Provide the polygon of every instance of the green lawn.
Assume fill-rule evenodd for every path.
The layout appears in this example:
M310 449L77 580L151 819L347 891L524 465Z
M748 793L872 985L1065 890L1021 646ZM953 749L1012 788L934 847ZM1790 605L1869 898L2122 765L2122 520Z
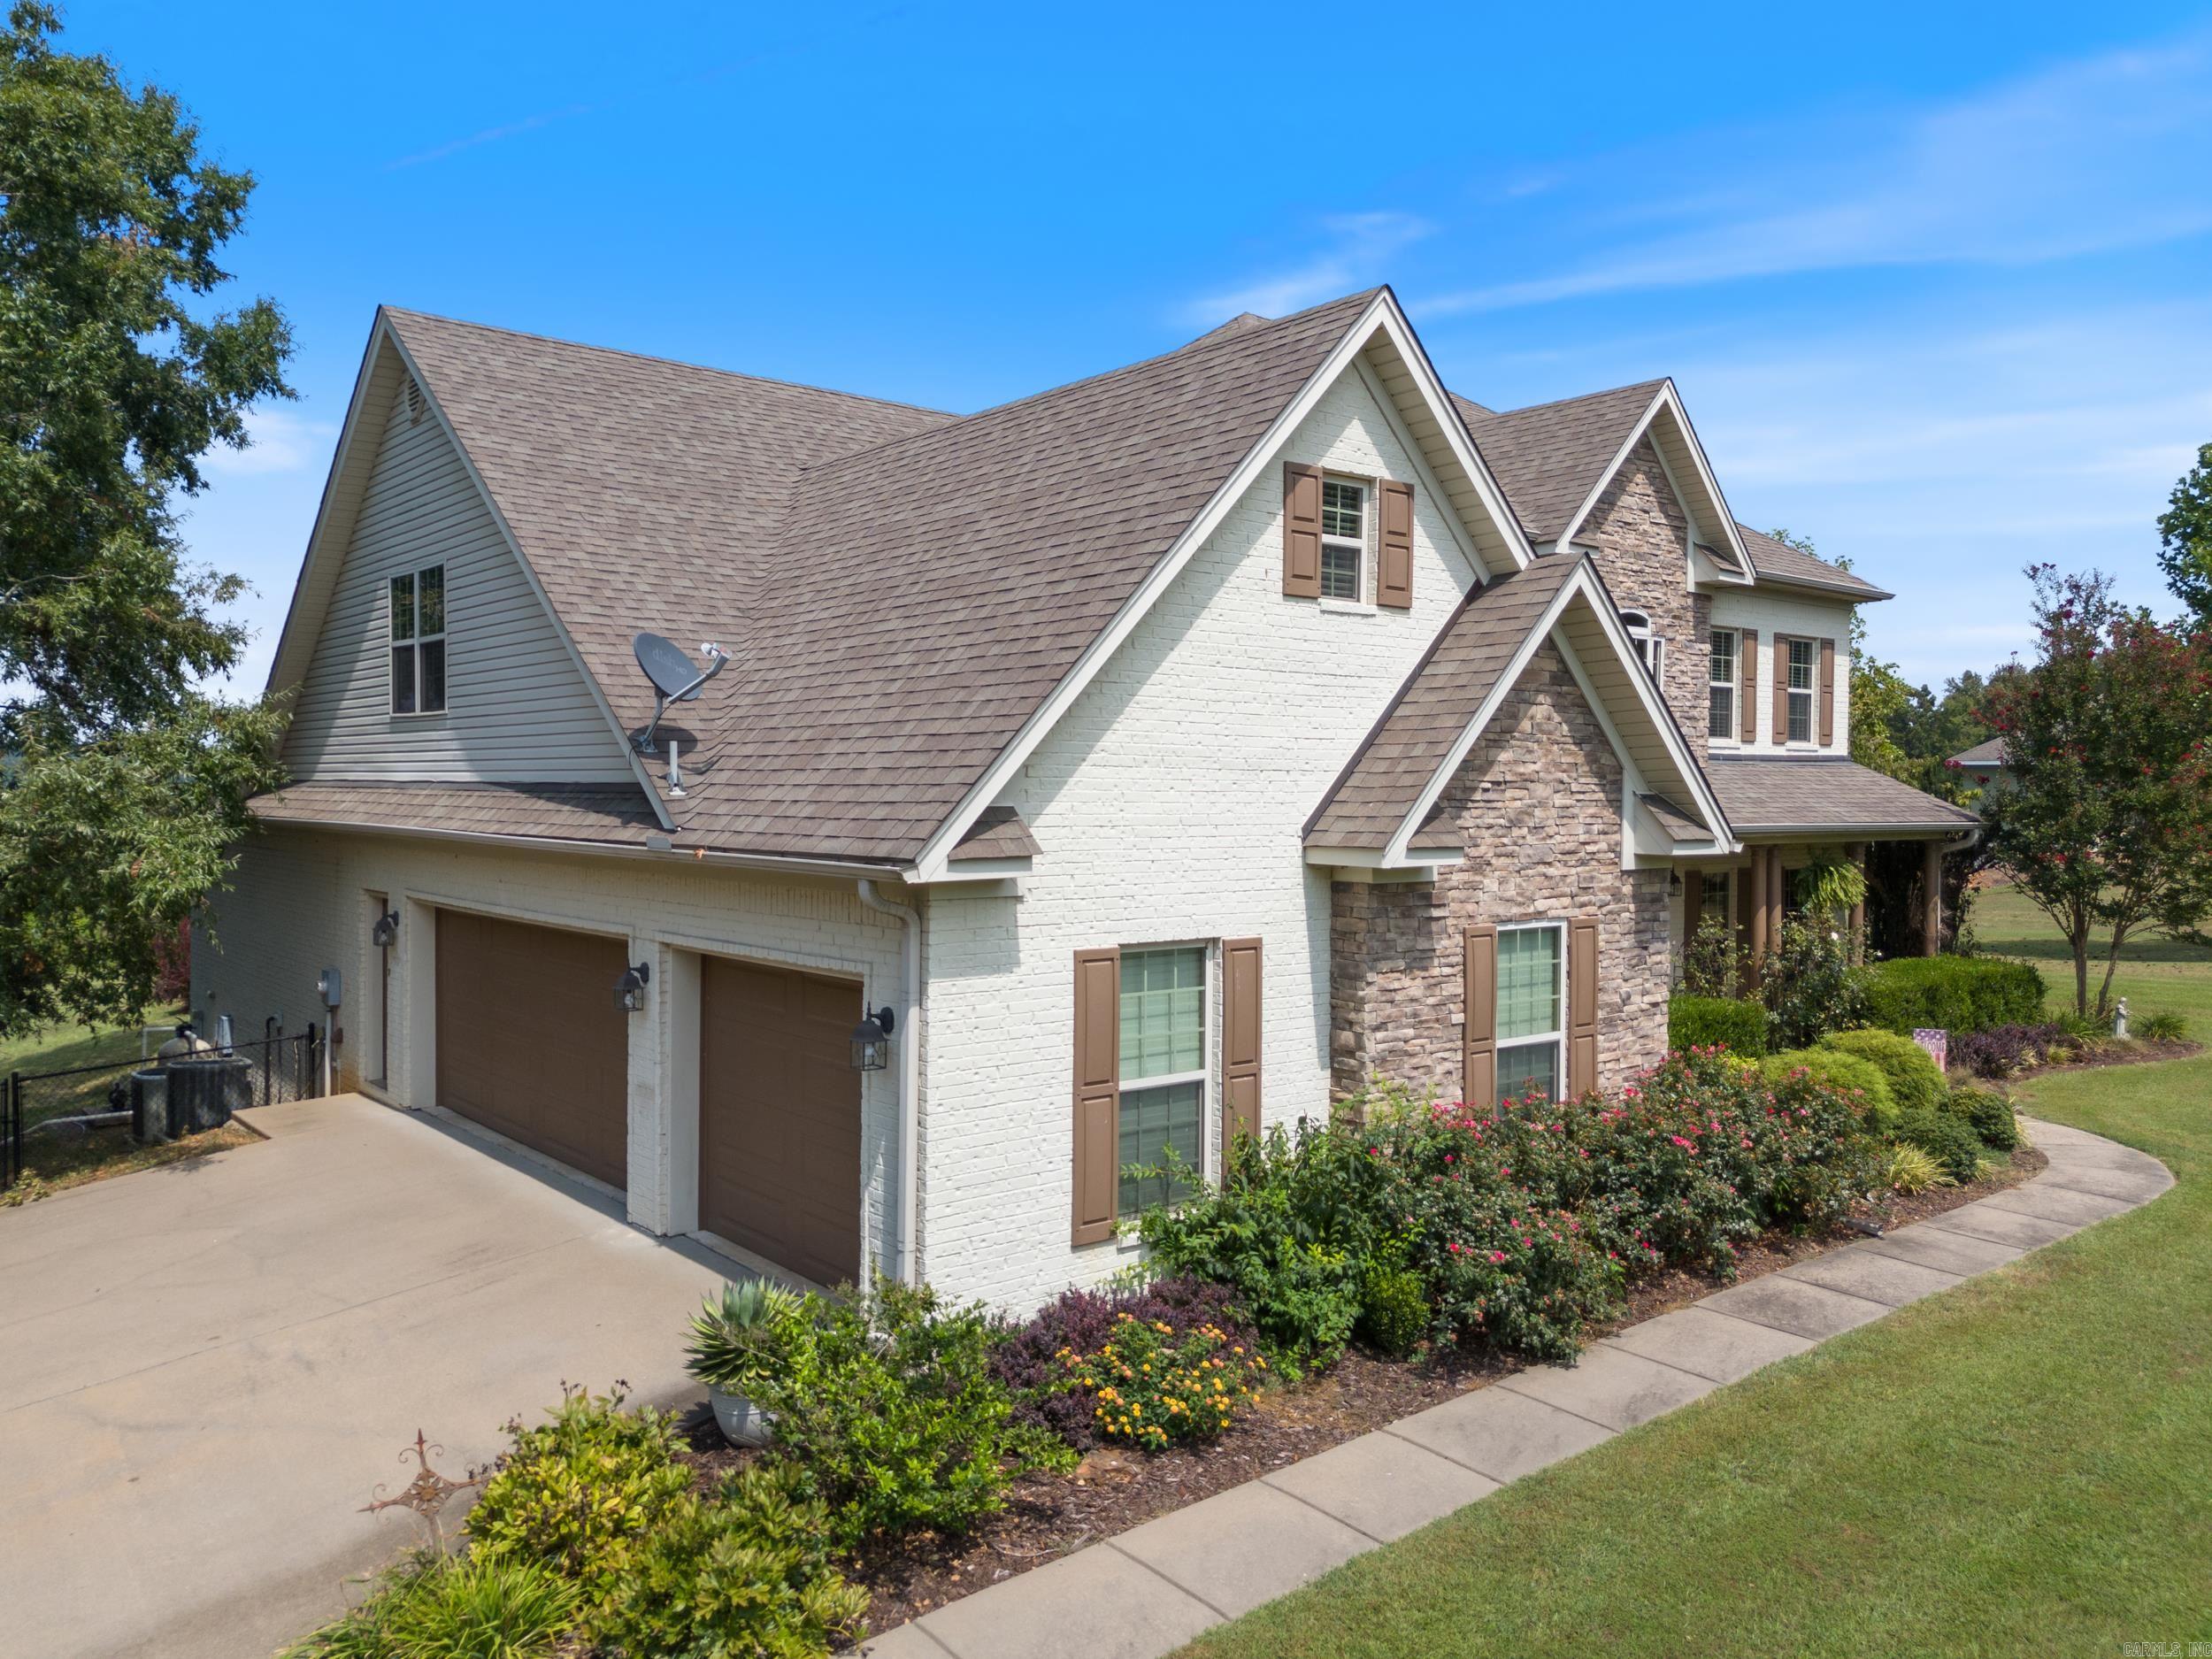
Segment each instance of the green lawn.
M2212 1642L2212 1055L2182 1062L2054 1073L2031 1089L2030 1110L2148 1149L2176 1170L2180 1185L2152 1204L1839 1339L1496 1494L1198 1641L1185 1652L1210 1659L1487 1655L2120 1655L2128 1644Z
M27 1038L0 1041L0 1071L42 1072L135 1061L141 1056L140 1026L133 1026L90 1031L80 1026L58 1027ZM148 1010L145 1024L157 1026L172 1025L185 1016L180 1007Z
M2132 1019L2159 1012L2176 1012L2190 1021L2193 1037L2212 1040L2212 949L2142 934L2124 947L2113 993L2128 999ZM2032 961L2043 972L2049 992L2046 1009L2054 1015L2072 1008L2073 976L2070 954L2056 928L2032 903L2009 886L1987 888L1977 895L1971 912L1972 931L1982 952ZM2102 940L2093 956L2090 994L2093 1002L2102 969Z

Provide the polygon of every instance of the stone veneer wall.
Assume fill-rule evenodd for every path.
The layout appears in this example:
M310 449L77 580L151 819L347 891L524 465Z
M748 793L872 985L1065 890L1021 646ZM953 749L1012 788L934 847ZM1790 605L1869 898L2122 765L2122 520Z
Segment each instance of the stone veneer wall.
M1709 670L1711 600L1689 591L1686 557L1688 522L1648 437L1640 442L1597 503L1575 540L1595 546L1599 570L1619 608L1646 611L1667 642L1663 678L1666 697L1701 760L1707 753L1709 723Z
M1599 1087L1610 1090L1665 1053L1669 970L1668 872L1621 870L1621 764L1562 659L1548 644L1540 649L1444 795L1443 804L1467 839L1467 857L1428 883L1333 883L1332 896L1333 1092L1339 1099L1356 1092L1376 1073L1451 1100L1462 1088L1463 927L1474 923L1599 918Z

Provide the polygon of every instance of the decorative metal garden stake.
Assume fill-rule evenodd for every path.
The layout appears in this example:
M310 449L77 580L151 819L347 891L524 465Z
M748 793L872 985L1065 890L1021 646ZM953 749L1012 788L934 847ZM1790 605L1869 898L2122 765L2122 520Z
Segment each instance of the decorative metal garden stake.
M427 1442L419 1428L414 1444L398 1455L403 1464L411 1452L419 1465L418 1471L400 1492L389 1498L381 1496L386 1488L381 1482L373 1488L372 1501L361 1512L374 1513L391 1507L406 1507L421 1517L428 1527L434 1549L442 1555L445 1550L438 1516L453 1494L484 1483L482 1475L457 1482L431 1469L426 1457L429 1450L443 1450L442 1447Z

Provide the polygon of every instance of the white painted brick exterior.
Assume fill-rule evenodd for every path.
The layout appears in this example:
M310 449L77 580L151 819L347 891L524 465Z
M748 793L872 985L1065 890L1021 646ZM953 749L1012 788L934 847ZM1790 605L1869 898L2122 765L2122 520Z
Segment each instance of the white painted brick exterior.
M1072 1282L1094 1282L1126 1259L1117 1244L1071 1248L1072 956L1077 949L1255 936L1263 940L1263 1116L1270 1124L1326 1111L1330 1096L1329 879L1302 863L1302 824L1475 578L1429 491L1417 492L1413 611L1350 614L1281 595L1281 477L1268 470L1038 750L1008 794L1042 848L1022 898L959 898L955 888L933 888L927 911L928 1024L923 1266L940 1288L1024 1310ZM1356 374L1345 377L1303 421L1280 457L1361 476L1416 477L1393 425ZM1210 1150L1219 1136L1218 971L1215 970Z
M216 936L195 928L192 1003L206 1018L229 1012L242 1038L258 1037L265 1018L280 1011L288 1032L325 1018L315 994L319 970L337 965L346 984L336 1063L341 1087L358 1087L374 1041L376 951L368 941L368 893L385 893L403 918L391 966L389 1095L405 1106L435 1105L429 989L434 954L431 907L447 905L627 938L631 959L654 964L645 1010L630 1020L628 1204L631 1221L657 1233L695 1227L695 1172L681 1083L680 1049L696 1055L696 1024L676 1014L679 958L690 950L733 956L859 979L868 1005L901 1004L901 930L892 918L864 910L849 880L773 877L671 861L563 855L409 838L276 826L248 844L234 886L211 904ZM896 1069L863 1079L864 1255L895 1256Z

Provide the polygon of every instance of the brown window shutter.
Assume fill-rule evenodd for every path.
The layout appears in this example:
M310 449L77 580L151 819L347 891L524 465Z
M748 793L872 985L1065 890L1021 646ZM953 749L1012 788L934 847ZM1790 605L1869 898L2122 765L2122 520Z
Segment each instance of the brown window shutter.
M1285 525L1282 591L1287 596L1318 598L1320 589L1320 547L1323 472L1319 467L1296 463L1284 464Z
M1683 872L1685 913L1683 937L1685 943L1694 936L1699 926L1704 901L1703 887L1704 878L1701 870L1693 868Z
M1076 951L1074 957L1074 1010L1071 1245L1082 1248L1113 1237L1118 1177L1118 1048L1119 950L1109 949Z
M1466 929L1464 936L1464 979L1463 1100L1466 1105L1489 1107L1496 1102L1497 930L1494 925L1478 925Z
M1412 606L1411 585L1413 564L1414 486L1409 482L1385 480L1380 483L1380 548L1376 603L1384 607L1409 609Z
M1255 938L1223 941L1225 1109L1223 1123L1224 1149L1240 1133L1257 1137L1261 1125L1262 1026L1262 941Z
M1778 746L1786 743L1788 737L1790 637L1777 633L1773 641L1773 699L1771 718L1771 741Z
M1747 628L1740 631L1740 706L1738 712L1740 741L1747 744L1756 741L1758 632L1755 629Z
M1580 918L1570 923L1568 947L1568 1014L1567 1096L1578 1099L1597 1088L1598 963L1598 922L1594 918Z
M1819 643L1818 717L1818 741L1824 746L1832 744L1834 731L1835 680L1837 652L1834 639L1822 639Z

